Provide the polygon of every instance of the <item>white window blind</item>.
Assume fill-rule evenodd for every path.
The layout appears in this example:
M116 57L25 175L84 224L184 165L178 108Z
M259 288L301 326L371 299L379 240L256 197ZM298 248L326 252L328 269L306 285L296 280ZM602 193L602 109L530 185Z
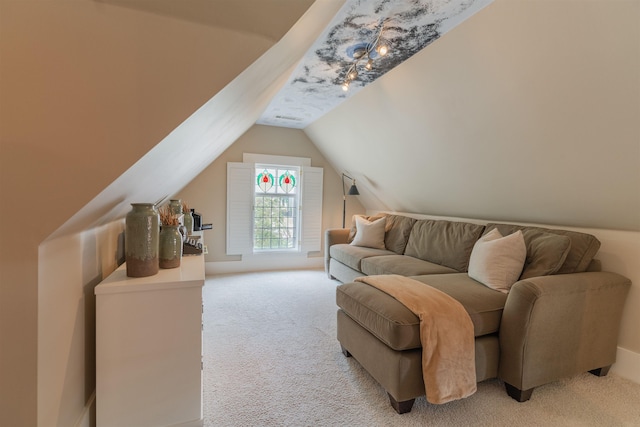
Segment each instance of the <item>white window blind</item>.
M254 169L253 164L245 163L237 163L229 162L227 165L227 218L226 251L227 255L235 255L251 253L253 249L253 207Z
M323 169L315 167L303 167L302 172L301 213L302 222L301 233L301 247L302 252L320 251L321 247L322 225L322 207L323 185Z
M253 250L253 209L255 181L255 163L244 163L228 162L227 167L227 221L226 254L231 255L251 254ZM322 215L323 168L304 166L301 170L301 195L300 214L301 222L299 247L302 252L321 251Z

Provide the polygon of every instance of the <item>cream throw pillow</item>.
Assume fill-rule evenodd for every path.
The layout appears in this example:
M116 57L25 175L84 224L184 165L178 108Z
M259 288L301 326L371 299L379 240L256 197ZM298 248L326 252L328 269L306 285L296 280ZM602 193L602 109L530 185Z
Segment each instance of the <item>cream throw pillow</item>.
M495 290L508 293L511 287L518 279L523 269L527 251L522 231L518 231L505 237L496 229L493 229L475 243L470 257L468 275L472 278Z
M356 246L367 247L381 249L385 249L385 245L384 241L385 233L386 217L380 218L372 222L360 216L355 216L356 226L356 233L354 239L350 244Z

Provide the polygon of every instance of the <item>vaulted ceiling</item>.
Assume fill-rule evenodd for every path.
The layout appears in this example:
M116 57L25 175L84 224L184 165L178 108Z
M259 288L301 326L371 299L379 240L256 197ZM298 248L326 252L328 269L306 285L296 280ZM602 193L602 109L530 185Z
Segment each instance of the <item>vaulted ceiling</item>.
M338 171L347 170L358 179L362 203L369 209L401 210L474 217L640 229L638 105L638 43L637 2L549 2L502 0L405 0L316 0L80 0L57 2L2 2L3 95L2 104L3 149L12 154L12 162L2 158L3 176L18 176L27 164L41 174L15 183L10 195L26 209L36 209L40 203L61 205L36 227L41 238L84 229L125 216L131 200L159 200L182 189L256 122L301 128ZM346 93L339 87L357 44L368 43L380 27L392 47L388 57L375 59L373 73L362 71ZM590 209L574 208L585 203Z

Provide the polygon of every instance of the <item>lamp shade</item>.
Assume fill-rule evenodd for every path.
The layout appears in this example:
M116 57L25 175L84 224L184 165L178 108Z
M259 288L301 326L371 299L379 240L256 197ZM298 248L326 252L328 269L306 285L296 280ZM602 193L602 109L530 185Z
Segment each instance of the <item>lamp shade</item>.
M359 192L355 184L356 183L353 183L348 192L348 195L359 195Z

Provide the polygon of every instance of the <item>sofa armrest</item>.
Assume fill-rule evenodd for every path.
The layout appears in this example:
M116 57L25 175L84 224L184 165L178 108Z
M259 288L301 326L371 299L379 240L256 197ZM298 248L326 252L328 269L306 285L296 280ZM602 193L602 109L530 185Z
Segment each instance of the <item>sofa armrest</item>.
M332 245L337 244L348 243L350 229L346 228L333 228L325 230L325 245L324 250L325 266L325 270L331 279L329 274L330 248Z
M499 377L506 383L521 390L529 390L546 383L592 370L609 366L615 362L620 323L625 300L630 286L630 280L618 274L607 272L585 272L531 278L514 283L508 296L502 316L499 334L500 346L500 360Z

